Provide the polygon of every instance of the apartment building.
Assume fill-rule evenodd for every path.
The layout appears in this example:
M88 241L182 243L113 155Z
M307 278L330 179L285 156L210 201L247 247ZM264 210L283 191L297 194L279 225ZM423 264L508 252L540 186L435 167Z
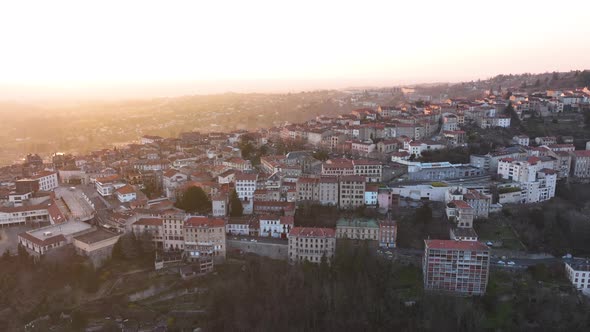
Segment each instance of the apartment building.
M296 185L297 197L298 201L302 201L315 202L319 201L319 178L301 177L297 179Z
M259 217L259 236L267 237L280 238L286 238L290 231L294 226L294 216L264 215Z
M59 186L57 173L55 172L47 171L43 171L36 174L31 178L39 181L39 190L44 191L51 191Z
M572 163L572 176L580 178L590 178L590 150L575 150L572 155L573 158Z
M238 173L235 177L235 188L239 198L242 200L252 200L255 191L257 186L257 182L258 176L257 174L249 173Z
M490 254L490 249L482 243L475 241L431 240L425 240L425 249L423 263L424 289L429 291L454 293L460 295L481 295L485 294L489 276Z
M184 250L188 259L195 260L205 258L211 258L216 263L224 262L226 255L226 241L225 220L218 218L212 218L201 216L197 217L191 217L186 220L183 225L184 237Z
M291 263L307 261L313 263L320 263L324 257L329 262L331 262L335 253L336 241L335 230L330 228L321 228L295 227L288 233L288 256Z
M132 224L132 231L135 236L141 236L145 233L150 235L155 245L155 247L160 249L163 248L163 219L155 217L145 217L139 219Z
M330 177L322 176L319 181L319 202L321 205L334 206L338 205L339 196L338 183L338 178L334 177Z
M169 214L165 214L162 216L163 220L163 246L165 250L183 250L185 242L184 236L184 232L183 228L185 217L184 213L171 213Z
M576 289L580 291L585 295L590 296L590 262L586 259L567 259L564 264L565 264L565 268L566 276Z
M357 175L349 175L347 176L341 176L339 179L339 204L340 208L351 209L357 208L364 205L364 195L366 186L366 182L365 177Z
M393 220L383 220L379 222L379 246L382 248L395 248L397 241L397 223Z

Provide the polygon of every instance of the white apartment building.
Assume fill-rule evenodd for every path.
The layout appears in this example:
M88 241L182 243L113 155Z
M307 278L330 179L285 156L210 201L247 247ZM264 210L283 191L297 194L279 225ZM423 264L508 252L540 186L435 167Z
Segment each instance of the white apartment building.
M56 172L44 171L42 171L33 176L32 178L39 181L39 190L44 191L51 191L59 186L58 181L58 177Z
M319 202L321 205L336 206L338 205L338 193L339 195L338 186L338 179L335 177L321 177L319 183Z
M557 171L546 166L555 164L552 160L543 161L536 157L530 157L525 161L520 161L509 158L501 159L498 164L498 175L505 179L512 180L518 183L521 189L520 203L533 203L545 201L554 197L556 188L557 178Z
M258 175L251 173L238 173L235 177L236 193L237 191L238 197L242 200L246 200L250 201L253 198L257 183Z
M585 295L590 296L590 264L587 259L569 259L565 263L566 276L575 287Z
M294 226L294 218L295 217L291 216L262 215L259 219L259 235L263 237L286 238L289 233Z

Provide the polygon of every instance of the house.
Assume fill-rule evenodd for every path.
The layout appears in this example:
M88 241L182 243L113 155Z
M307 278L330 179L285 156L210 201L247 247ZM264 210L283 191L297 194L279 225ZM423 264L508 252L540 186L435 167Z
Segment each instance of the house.
M524 146L529 146L530 140L528 136L524 135L516 135L518 136L514 136L512 139L513 144Z
M226 233L230 235L239 235L246 236L251 235L250 230L255 224L257 229L259 228L258 223L254 223L255 217L249 216L245 216L243 217L230 217L227 222L226 227ZM258 234L258 231L255 232Z
M136 199L137 198L137 194L135 188L132 186L127 184L122 187L119 188L115 191L117 199L120 201L118 202L125 203L130 202Z
M281 238L286 239L290 231L294 226L294 216L264 215L259 217L259 236L266 237Z
M445 148L445 145L441 143L430 141L413 141L409 143L409 148L408 152L416 157L421 157L422 152L427 151L431 151Z
M135 236L138 237L142 236L144 234L149 234L149 235L154 243L156 249L163 249L163 219L158 217L144 217L135 221L132 225L132 231Z
M333 258L335 253L336 241L335 230L330 228L293 227L288 235L288 252L289 262L293 263L307 261L313 263L320 263L324 259L329 263Z
M485 295L489 277L490 253L490 249L482 243L475 241L433 240L425 240L425 245L423 263L423 267L424 289L428 291L443 292L447 292L465 296L474 295Z

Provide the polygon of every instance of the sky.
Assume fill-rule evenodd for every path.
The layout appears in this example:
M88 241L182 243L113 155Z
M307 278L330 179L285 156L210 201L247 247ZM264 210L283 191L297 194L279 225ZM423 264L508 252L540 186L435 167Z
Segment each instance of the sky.
M475 1L371 1L306 1L224 1L173 1L109 1L34 1L0 1L0 97L85 96L169 96L194 93L291 91L356 86L374 86L483 79L499 74L590 69L590 1Z

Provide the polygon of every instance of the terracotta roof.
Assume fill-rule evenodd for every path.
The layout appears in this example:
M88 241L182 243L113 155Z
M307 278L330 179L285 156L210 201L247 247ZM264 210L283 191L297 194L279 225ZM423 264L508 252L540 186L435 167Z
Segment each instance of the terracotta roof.
M590 150L577 150L573 152L576 157L590 157Z
M280 219L280 223L283 224L294 225L294 217L292 216L281 216Z
M425 240L426 248L433 249L445 249L468 250L490 250L487 246L479 242L475 241L466 241L444 240Z
M56 174L56 172L46 171L41 171L32 176L33 179L39 179L43 177L49 176L55 174Z
M471 209L472 207L466 202L462 200L453 200L449 203L454 205L458 208L465 209Z
M321 228L301 227L293 227L289 233L289 236L310 237L322 237L335 238L335 229L327 228Z
M256 181L258 176L256 173L245 173L239 172L241 173L236 173L236 175L235 177L236 181L244 180L249 181Z
M225 227L225 220L219 218L199 217L192 217L185 221L184 226L185 227Z
M162 226L163 224L163 219L157 218L142 218L138 220L132 225L138 225L157 226Z
M132 186L127 184L127 185L124 186L118 189L117 190L116 192L123 195L127 194L131 194L136 192L136 191Z

